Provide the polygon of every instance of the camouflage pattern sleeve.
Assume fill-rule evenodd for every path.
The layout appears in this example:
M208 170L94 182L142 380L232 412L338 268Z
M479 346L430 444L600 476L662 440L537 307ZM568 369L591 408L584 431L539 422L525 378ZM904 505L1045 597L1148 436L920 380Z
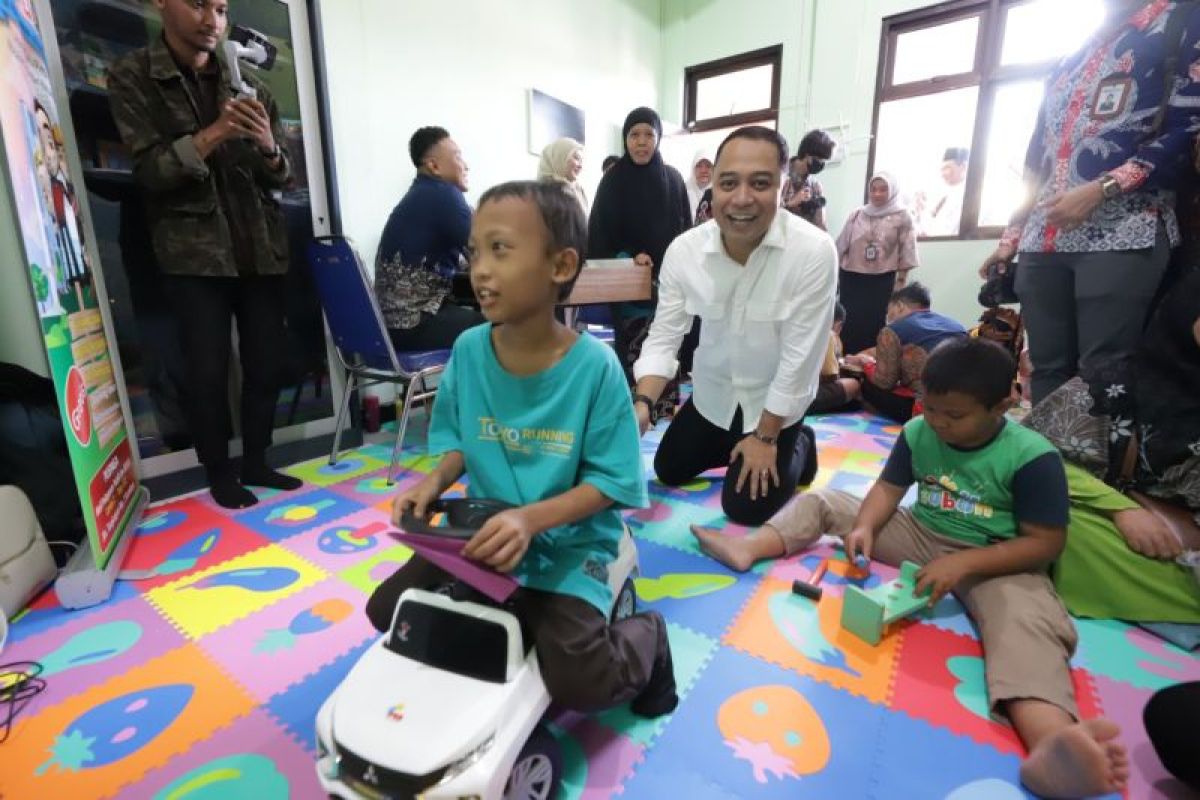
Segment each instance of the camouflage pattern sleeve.
M132 60L121 60L110 69L108 85L111 111L122 139L132 152L135 182L151 193L167 192L208 179L209 167L200 156L191 135L170 139L152 126L146 95L150 81L136 74L137 66Z
M291 176L291 162L277 106L271 94L260 82L256 82L259 98L266 109L270 118L273 137L280 150L281 156L280 163L272 170L265 159L261 160L257 172L259 184L271 189L283 189L287 184Z

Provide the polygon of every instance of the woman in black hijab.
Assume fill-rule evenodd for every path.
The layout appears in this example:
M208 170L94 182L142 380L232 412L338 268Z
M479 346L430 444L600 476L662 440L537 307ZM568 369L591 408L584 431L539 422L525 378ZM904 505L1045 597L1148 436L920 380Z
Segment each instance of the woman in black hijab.
M692 221L686 187L680 172L663 162L659 149L662 127L660 118L652 109L640 107L630 112L623 125L624 155L602 178L596 193L589 221L588 256L592 258L634 257L638 263L650 263L655 286L665 251L674 238L691 227ZM632 384L631 368L638 355L654 312L656 297L648 301L613 305L612 310L617 352Z

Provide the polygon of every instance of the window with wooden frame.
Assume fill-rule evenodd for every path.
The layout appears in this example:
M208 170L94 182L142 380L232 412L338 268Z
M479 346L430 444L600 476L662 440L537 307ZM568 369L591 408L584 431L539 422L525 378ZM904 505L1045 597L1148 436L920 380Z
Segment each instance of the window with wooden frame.
M779 101L782 45L769 47L685 68L684 126L691 132L700 132L727 129L749 124L765 124L773 128L777 125Z
M1105 18L1105 0L957 0L883 19L869 173L888 172L894 176L917 219L919 235L926 239L997 238L1024 194L1022 176L1025 154L1042 98L1044 81L1058 60L1078 49Z

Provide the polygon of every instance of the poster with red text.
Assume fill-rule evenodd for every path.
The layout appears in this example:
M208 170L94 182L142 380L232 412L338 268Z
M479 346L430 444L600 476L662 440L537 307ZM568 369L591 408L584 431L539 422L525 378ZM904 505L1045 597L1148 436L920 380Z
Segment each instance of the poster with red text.
M134 460L118 393L112 360L85 244L86 231L81 210L83 183L70 169L45 53L32 0L0 0L0 134L26 263L0 264L0 269L27 269L58 399L77 488L96 565L102 569L131 521L139 492Z

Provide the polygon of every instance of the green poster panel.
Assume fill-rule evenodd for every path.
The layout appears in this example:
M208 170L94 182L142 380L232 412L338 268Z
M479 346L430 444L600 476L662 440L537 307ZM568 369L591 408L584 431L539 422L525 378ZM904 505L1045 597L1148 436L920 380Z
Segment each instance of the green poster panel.
M96 566L102 570L128 527L137 505L138 484L130 439L124 422L109 343L99 305L85 238L88 232L80 212L82 183L71 173L43 44L32 0L0 0L0 132L25 263L0 264L0 269L26 269L57 394L76 484Z

